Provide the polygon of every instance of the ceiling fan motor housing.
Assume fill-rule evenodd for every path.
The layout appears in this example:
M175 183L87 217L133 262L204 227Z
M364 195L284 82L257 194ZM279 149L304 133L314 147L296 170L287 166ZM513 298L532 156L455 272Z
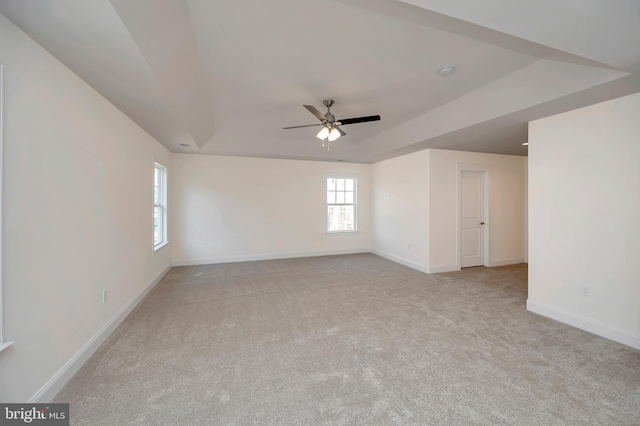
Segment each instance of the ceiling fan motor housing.
M333 124L336 120L335 121L335 117L330 111L330 107L334 104L334 100L330 99L328 99L323 101L323 103L327 109L327 114L326 112L325 116L327 119L328 123Z

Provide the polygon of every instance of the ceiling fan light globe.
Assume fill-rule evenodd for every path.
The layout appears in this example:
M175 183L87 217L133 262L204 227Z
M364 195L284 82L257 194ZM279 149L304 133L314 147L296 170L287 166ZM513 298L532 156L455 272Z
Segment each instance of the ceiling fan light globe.
M328 140L332 142L336 140L341 136L339 131L335 128L332 128L328 136Z
M322 127L322 128L318 133L316 136L317 138L322 140L326 139L329 135L330 133L328 128L326 127Z

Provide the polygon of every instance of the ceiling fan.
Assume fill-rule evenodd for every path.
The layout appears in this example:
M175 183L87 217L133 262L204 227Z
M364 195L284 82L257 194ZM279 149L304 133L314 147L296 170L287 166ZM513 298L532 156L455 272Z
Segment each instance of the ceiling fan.
M321 123L317 124L284 127L283 129L290 129L306 127L323 126L316 136L323 141L323 147L326 140L333 142L341 136L345 136L346 134L339 126L380 120L380 115L376 115L344 119L336 120L334 115L330 111L330 107L334 104L334 100L329 99L322 102L328 110L326 114L321 113L318 109L311 105L303 105L305 108L321 121Z

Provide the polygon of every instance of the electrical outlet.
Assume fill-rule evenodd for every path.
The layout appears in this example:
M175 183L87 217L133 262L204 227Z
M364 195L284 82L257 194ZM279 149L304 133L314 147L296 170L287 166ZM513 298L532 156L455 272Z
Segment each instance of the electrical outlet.
M590 290L588 286L584 285L582 285L581 288L581 295L584 296L590 296Z
M105 288L102 292L102 303L106 303L107 301L107 291Z

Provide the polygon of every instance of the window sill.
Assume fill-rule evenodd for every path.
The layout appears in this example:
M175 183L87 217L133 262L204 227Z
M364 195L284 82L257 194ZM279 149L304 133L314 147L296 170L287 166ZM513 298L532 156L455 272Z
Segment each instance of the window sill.
M324 234L327 235L337 235L352 234L356 234L360 232L359 230L354 230L352 231L325 231Z
M1 352L11 346L14 342L15 341L8 341L10 342L5 342L0 345L0 352Z
M156 252L170 243L168 242L170 241L166 241L156 246L155 245L153 251L154 253Z

